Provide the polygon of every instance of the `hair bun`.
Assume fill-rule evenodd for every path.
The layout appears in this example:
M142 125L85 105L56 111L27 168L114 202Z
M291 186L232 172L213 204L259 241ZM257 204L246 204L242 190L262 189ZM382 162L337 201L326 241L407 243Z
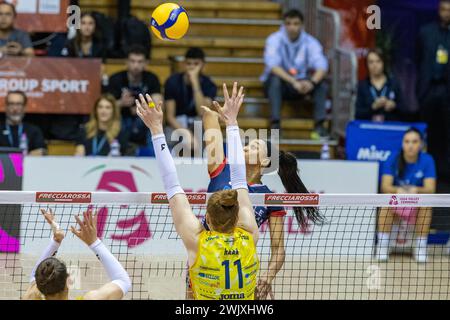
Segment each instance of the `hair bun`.
M220 205L224 206L225 207L232 207L238 204L237 195L238 195L236 190L227 190L223 192L222 196L219 201Z

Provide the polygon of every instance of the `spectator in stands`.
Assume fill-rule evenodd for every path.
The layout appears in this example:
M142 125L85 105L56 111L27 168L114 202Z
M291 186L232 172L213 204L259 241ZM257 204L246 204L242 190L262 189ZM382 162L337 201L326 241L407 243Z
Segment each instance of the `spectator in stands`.
M382 167L382 181L381 192L391 194L406 194L435 193L436 189L436 173L434 160L429 154L422 152L423 146L423 138L421 132L414 128L410 128L404 135L400 153L391 155ZM378 236L377 259L380 261L387 261L389 253L389 243L391 230L394 223L400 219L405 219L408 223L415 224L415 230L417 236L415 250L415 258L417 262L426 262L427 258L427 240L429 232L432 215L432 209L424 207L422 208L397 208L381 208L378 223ZM393 197L392 202L398 201L398 199Z
M116 100L111 94L104 94L96 101L89 120L81 131L79 140L77 144L75 156L106 156L108 155L117 156L120 149L120 155L127 155L128 140L127 133L121 127L121 119L120 110Z
M94 17L91 13L82 13L81 18L80 29L77 30L75 38L68 40L66 44L61 53L62 56L86 58L99 58L106 59L106 49L101 39L100 33L96 26L96 21Z
M323 81L328 71L328 62L320 42L303 30L304 15L299 11L293 8L284 14L284 25L276 32L269 36L266 42L264 57L266 67L261 79L265 84L266 91L272 110L272 128L280 128L280 122L282 99L298 99L309 95L313 96L315 104L314 116L315 120L315 130L313 138L326 137L327 133L323 125L326 117L326 103L327 87Z
M428 127L427 138L428 136L428 149L436 161L439 178L450 179L450 70L449 56L450 50L450 0L440 0L439 13L440 20L429 24L421 28L418 41L418 72L417 95L420 107L421 119L427 123Z
M203 114L201 106L210 106L217 93L217 87L210 78L202 73L205 63L205 55L202 49L198 48L190 48L185 55L185 72L174 74L168 78L165 84L165 95L164 95L167 117L167 121L172 130L184 131L182 136L186 139L190 137L188 141L182 141L196 151L201 147L201 141L196 141L193 133L194 121Z
M3 147L20 148L24 152L30 155L37 156L41 156L45 154L46 146L42 132L39 128L23 121L27 102L27 98L24 92L20 91L9 91L6 96L5 101L6 121L0 125L0 146Z
M147 64L146 53L144 49L140 46L134 46L128 51L127 66L127 70L115 74L111 76L107 90L110 93L118 100L118 104L121 109L122 121L122 126L125 131L130 133L130 141L141 145L152 142L149 138L149 132L146 127L136 113L135 99L141 94L149 94L156 103L162 99L160 84L158 77L154 74L145 70Z
M393 77L386 74L385 69L385 61L383 57L383 53L379 49L369 50L366 61L369 74L367 78L359 82L358 89L355 118L359 120L388 121L398 121L402 120L402 95L401 88L397 80Z
M33 56L34 52L31 40L29 35L25 32L21 30L14 28L14 24L17 14L14 5L3 1L0 5L0 58L2 55L19 56Z

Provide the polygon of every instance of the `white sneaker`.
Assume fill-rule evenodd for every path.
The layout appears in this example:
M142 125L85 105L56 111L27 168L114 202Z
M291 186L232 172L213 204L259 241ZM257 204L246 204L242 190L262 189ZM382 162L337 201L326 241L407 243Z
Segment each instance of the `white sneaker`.
M387 262L389 258L389 247L387 246L378 245L377 247L376 254L376 260L379 262Z
M427 261L427 249L426 247L418 248L416 246L414 253L415 251L414 257L416 262L421 263L426 263Z

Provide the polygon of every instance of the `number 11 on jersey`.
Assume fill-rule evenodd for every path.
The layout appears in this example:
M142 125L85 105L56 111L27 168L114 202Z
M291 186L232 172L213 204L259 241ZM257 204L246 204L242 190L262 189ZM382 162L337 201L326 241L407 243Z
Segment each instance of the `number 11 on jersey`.
M222 266L226 267L225 268L225 289L230 289L230 260L225 260L222 262ZM240 260L237 260L233 263L236 268L237 268L239 285L239 289L242 289L243 287L243 278L241 262Z

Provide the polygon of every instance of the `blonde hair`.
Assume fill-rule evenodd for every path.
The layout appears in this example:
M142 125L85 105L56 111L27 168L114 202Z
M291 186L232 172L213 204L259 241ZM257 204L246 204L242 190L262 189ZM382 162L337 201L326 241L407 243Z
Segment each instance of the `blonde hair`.
M99 127L97 111L99 105L102 100L105 100L112 104L113 108L113 113L112 118L108 121L107 125L106 136L109 143L111 143L117 137L120 132L121 128L121 116L119 107L115 98L110 94L102 94L96 101L93 109L91 113L89 121L85 124L87 138L90 139L97 135L99 130Z
M209 222L214 230L218 232L224 233L228 233L233 231L237 224L239 211L238 194L236 190L222 190L214 193L209 199L207 205L207 214L209 218Z

